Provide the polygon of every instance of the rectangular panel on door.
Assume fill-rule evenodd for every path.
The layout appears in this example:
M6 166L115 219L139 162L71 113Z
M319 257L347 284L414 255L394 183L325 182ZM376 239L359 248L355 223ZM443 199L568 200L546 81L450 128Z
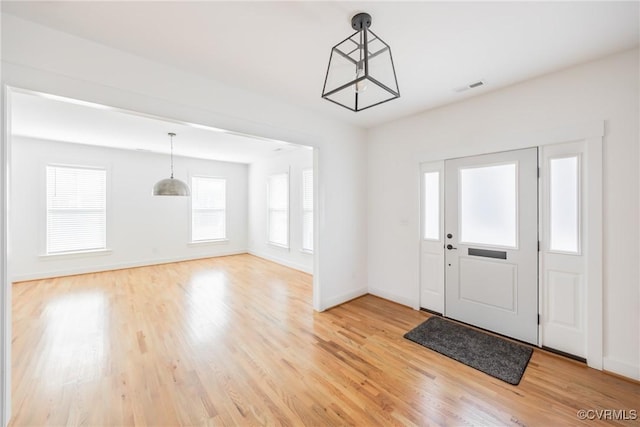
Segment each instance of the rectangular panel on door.
M445 316L533 344L538 344L538 229L538 203L537 148L448 160L445 165Z

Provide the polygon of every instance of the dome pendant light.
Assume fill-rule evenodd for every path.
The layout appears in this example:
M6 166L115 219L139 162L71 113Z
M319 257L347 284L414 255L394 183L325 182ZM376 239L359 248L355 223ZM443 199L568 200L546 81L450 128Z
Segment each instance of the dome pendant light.
M174 178L173 169L173 137L177 135L174 133L168 133L171 141L171 174L170 178L161 180L156 183L153 188L153 196L190 196L190 190L187 184L180 180Z

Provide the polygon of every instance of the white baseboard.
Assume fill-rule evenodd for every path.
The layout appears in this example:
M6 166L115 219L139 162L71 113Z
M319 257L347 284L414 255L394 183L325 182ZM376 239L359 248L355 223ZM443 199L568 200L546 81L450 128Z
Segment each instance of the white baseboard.
M603 357L603 370L604 370L620 375L636 380L640 380L640 366L636 366L632 364L618 360L608 357Z
M235 251L227 251L219 252L213 255L188 256L148 260L140 260L136 261L95 266L86 266L61 270L54 270L35 273L14 275L12 277L10 283L17 282L50 278L82 274L93 273L130 268L140 267L192 260L211 258L234 255L244 254L248 253L247 250L239 250Z
M366 287L356 289L342 294L336 297L331 298L325 301L321 301L320 306L320 311L324 311L364 295L368 294L368 291Z
M273 256L273 255L260 250L249 249L247 252L252 255L283 265L290 268L310 274L313 274L313 266L310 267L306 265L292 261L282 257Z
M375 296L406 306L411 307L409 308L417 309L415 306L415 302L411 299L398 296L383 290L369 288L368 293Z

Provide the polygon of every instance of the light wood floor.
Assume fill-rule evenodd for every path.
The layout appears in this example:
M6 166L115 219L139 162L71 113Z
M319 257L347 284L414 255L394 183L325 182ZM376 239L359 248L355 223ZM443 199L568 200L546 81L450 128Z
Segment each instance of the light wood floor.
M511 425L548 426L581 424L576 415L579 409L640 410L640 385L588 368L581 364L536 350L519 386L511 386L402 338L403 334L425 320L429 315L368 295L323 313L312 311L311 276L247 255L241 255L15 284L13 290L13 425L295 425ZM639 421L625 421L619 425L637 425ZM599 421L585 421L584 425L598 425Z

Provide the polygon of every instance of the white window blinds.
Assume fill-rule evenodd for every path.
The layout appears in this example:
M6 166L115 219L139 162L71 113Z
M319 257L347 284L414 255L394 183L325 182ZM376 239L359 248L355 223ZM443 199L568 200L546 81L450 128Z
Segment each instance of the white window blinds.
M302 228L302 249L309 252L313 252L313 211L314 213L313 204L313 169L307 169L302 172L303 201L302 202L303 209Z
M226 180L222 178L198 177L192 177L191 193L192 215L191 238L194 242L198 241L221 240L226 239Z
M268 180L268 212L269 216L268 221L268 241L270 243L288 248L289 244L289 177L287 173L271 175Z
M52 166L46 166L47 195L46 248L47 254L51 254L106 249L106 170L76 167Z

